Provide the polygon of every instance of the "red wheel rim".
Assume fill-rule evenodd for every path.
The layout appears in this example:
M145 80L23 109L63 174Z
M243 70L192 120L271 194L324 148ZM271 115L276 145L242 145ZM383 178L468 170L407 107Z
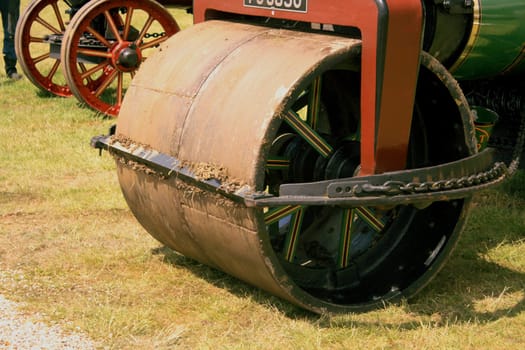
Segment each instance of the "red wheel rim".
M126 90L127 86L142 62L149 55L154 52L156 47L172 35L179 31L179 27L174 19L164 7L151 0L120 0L116 1L102 0L88 3L77 13L68 27L65 36L61 54L64 72L71 90L76 97L94 109L106 115L117 116ZM107 29L103 31L97 29L96 24L103 21ZM85 42L92 44L80 45Z
M41 0L32 2L24 12L21 17L17 25L15 41L15 48L20 65L28 79L36 86L41 89L52 93L58 96L69 97L72 93L67 84L66 80L62 75L60 68L61 62L59 58L60 42L65 31L68 18L66 11L69 7L66 2L55 0ZM56 49L52 53L52 47Z

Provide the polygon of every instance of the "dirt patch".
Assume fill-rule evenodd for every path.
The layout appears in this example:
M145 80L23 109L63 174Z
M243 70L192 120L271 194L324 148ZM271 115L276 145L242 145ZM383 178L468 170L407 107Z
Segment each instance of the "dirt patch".
M192 174L194 174L195 178L200 181L205 180L217 180L220 184L219 189L229 193L234 193L246 184L240 180L235 178L228 177L228 172L226 168L222 166L208 163L193 163L185 162L184 167L189 169Z
M132 169L132 170L145 173L149 175L153 175L163 179L166 177L161 173L145 165L132 160L127 159L123 157L116 157L116 161L121 164L126 166L128 168Z
M183 195L185 201L190 201L201 200L205 202L211 203L215 203L217 206L225 208L244 208L245 206L230 199L216 192L208 191L202 189L196 186L189 184L181 182L177 182L176 185L177 190L181 191Z
M40 200L39 196L35 195L34 193L22 192L23 193L4 191L0 191L0 204L3 203L8 203L14 201L29 201Z
M233 193L245 186L244 182L238 179L232 178L228 175L228 171L226 167L212 163L183 161L179 164L182 164L179 170L185 169L189 170L190 174L198 181L205 181L216 180L218 189L228 193ZM166 168L166 172L157 170L149 166L127 158L122 156L115 156L116 160L120 163L133 170L142 172L152 176L156 176L162 179L169 178L171 172L176 177L176 173ZM146 150L152 150L152 147L149 145L138 143L123 134L118 134L111 137L109 144L118 143L131 152L139 148Z
M194 163L184 162L182 167L188 168L194 175L196 179L201 180L209 180L214 179L220 182L224 182L228 179L227 170L225 167L217 165L206 163Z
M153 148L149 145L140 143L133 140L127 136L126 136L122 134L117 134L110 137L109 143L110 145L114 144L118 142L120 144L125 148L131 151L132 152L141 147L145 149L146 150L150 150Z

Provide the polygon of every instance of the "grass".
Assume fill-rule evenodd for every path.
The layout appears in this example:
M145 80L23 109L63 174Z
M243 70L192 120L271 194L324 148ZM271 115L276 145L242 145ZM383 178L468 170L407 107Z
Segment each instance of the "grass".
M397 306L390 305L372 312L333 317L313 315L226 275L165 249L144 231L129 211L120 192L113 161L106 153L101 158L89 145L90 136L105 133L114 121L105 119L71 99L48 97L41 93L26 80L11 82L2 74L0 80L0 294L23 304L23 310L29 315L38 315L50 324L58 324L68 331L84 331L103 348L112 349L209 349L321 349L516 349L525 347L525 178L523 172L499 188L478 194L465 231L453 256L429 286L415 299Z

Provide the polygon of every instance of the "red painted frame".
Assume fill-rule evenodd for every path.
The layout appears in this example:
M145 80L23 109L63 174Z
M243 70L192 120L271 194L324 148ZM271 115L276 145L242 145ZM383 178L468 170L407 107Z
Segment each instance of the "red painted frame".
M309 0L307 13L303 13L248 7L243 6L243 0L194 0L194 23L205 22L208 10L213 10L231 13L308 22L357 27L361 32L362 40L361 103L361 175L367 175L405 168L419 66L423 24L423 8L420 0Z

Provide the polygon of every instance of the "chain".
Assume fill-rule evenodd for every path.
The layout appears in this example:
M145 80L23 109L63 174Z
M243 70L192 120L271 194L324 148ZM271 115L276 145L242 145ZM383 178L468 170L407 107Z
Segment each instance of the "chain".
M107 47L104 45L92 35L90 34L85 34L80 40L80 44L82 45L96 47ZM159 38L165 36L166 34L165 32L161 32L159 33L146 33L144 36L145 39L152 38Z
M160 32L162 33L146 33L144 37L145 39L146 37L146 39L151 37L153 38L157 38L165 36L167 34L164 32Z
M498 179L509 173L506 166L503 162L496 162L489 170L470 175L462 176L464 177L446 179L434 181L420 182L388 181L381 185L373 185L369 184L355 185L352 191L354 193L358 193L362 196L364 194L381 194L389 196L414 193L427 193L444 191L470 187L485 184Z
M511 161L508 168L504 162L496 162L489 170L461 177L435 181L419 182L387 181L381 185L373 185L369 184L355 185L352 192L362 194L367 194L372 193L390 196L402 194L419 193L427 193L443 191L470 187L485 184L501 178L502 176L511 177L519 169L520 158L525 146L525 106L520 106L520 116L521 120Z

